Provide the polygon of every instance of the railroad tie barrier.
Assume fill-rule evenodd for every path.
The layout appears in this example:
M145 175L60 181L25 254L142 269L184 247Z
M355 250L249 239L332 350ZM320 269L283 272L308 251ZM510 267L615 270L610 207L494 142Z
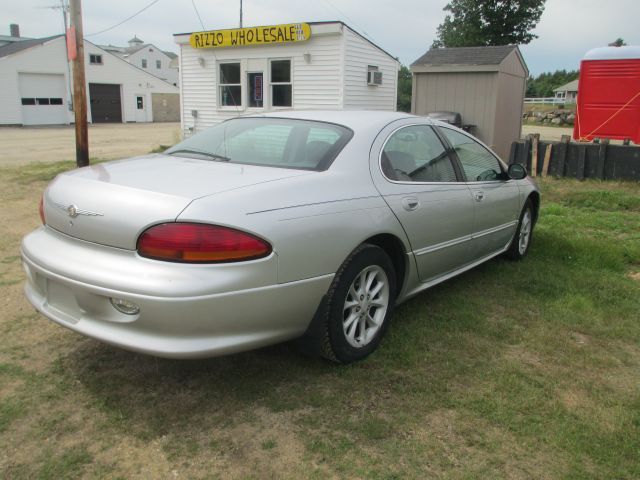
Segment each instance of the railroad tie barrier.
M634 145L612 145L606 139L598 143L573 143L568 135L563 135L561 141L539 141L539 134L534 134L512 143L509 158L509 163L517 163L525 166L532 177L543 176L571 177L579 179L626 180L640 180L640 146Z

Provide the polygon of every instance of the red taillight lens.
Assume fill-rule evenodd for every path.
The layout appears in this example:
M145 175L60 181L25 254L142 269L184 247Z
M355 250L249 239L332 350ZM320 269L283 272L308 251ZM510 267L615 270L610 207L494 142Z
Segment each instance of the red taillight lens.
M179 262L203 263L243 261L264 257L270 254L272 249L268 243L252 235L230 228L205 224L187 223L168 223L151 227L140 236L137 247L139 255L155 259Z
M42 224L44 224L46 223L45 219L44 210L44 195L42 195L39 204L39 214Z

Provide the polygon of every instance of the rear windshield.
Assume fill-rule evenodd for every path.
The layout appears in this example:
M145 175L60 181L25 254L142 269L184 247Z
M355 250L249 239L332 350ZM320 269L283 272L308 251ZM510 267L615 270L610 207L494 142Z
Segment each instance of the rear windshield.
M315 170L323 170L327 168L352 136L352 131L345 127L328 123L304 120L273 118L240 118L227 121L195 135L172 147L165 152L171 155L214 160L240 164L260 165L284 168Z

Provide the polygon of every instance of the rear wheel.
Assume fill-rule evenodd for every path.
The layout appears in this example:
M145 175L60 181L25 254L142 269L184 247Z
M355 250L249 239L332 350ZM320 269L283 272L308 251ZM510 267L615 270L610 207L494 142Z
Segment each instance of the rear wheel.
M328 292L324 312L321 347L321 353L325 358L342 363L349 363L366 357L376 349L387 328L395 301L396 277L392 262L383 249L373 245L363 244L354 251L339 269Z
M533 206L531 201L529 198L525 204L521 213L517 229L511 244L506 253L507 257L513 260L520 260L525 257L530 247L534 225Z

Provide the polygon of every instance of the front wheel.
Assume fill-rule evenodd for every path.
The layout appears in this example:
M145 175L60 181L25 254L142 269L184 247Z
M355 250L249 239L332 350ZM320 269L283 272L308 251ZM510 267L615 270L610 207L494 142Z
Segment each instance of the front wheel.
M531 200L529 198L525 204L521 213L517 229L511 244L506 252L506 256L510 259L515 260L520 260L524 258L530 248L534 224L533 208Z
M380 248L374 245L364 244L357 248L342 265L336 275L327 295L321 351L325 358L342 363L348 363L365 358L377 348L388 325L395 302L396 288L396 278L393 265L388 255Z

